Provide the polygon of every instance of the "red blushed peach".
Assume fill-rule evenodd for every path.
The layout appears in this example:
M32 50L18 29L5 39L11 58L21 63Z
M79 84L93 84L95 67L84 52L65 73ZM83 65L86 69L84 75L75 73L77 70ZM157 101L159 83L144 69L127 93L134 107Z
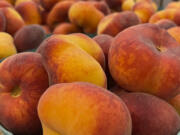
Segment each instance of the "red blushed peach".
M17 5L15 8L17 10L24 20L26 24L41 24L42 22L42 17L39 6L34 2L32 1L26 1L24 2L23 2Z
M163 29L159 28L156 24L141 24L128 28L117 35L113 41L109 53L109 66L111 74L116 82L123 88L135 92L145 92L150 93L165 99L169 99L175 96L180 92L180 47L178 43Z
M155 23L162 19L168 19L173 21L178 25L180 25L180 9L167 9L157 12L153 15L151 17L149 21L149 23Z
M169 104L163 100L157 97L148 94L142 93L120 93L119 96L125 103L127 106L130 112L132 120L132 135L175 135L179 132L180 128L180 118L178 114L174 108Z
M167 29L177 26L173 21L167 19L164 19L160 20L158 22L154 23L161 28L166 29Z
M168 6L167 4L166 9L180 9L180 2L177 1L175 2L176 1L168 3Z
M60 135L63 133L67 135L126 135L131 135L131 120L129 112L127 108L120 98L115 95L107 90L89 83L78 82L76 83L63 83L51 86L43 95L40 100L38 106L38 113L42 123L43 127L43 135Z
M37 53L31 53L27 52L25 53L20 53L16 55L11 56L5 59L0 65L0 117L0 122L4 127L15 135L41 135L41 125L37 113L37 104L40 97L43 93L48 87L48 76L43 66L41 56Z
M8 2L4 0L1 0L0 3L0 8L8 7L12 7L12 5Z
M107 4L103 1L91 1L91 4L95 6L95 7L106 15L110 13L111 12L110 9Z
M6 19L2 11L0 11L0 32L2 32L6 30Z
M178 94L178 95L174 97L170 100L170 104L174 107L179 114L180 116L180 94Z
M167 30L170 35L180 44L180 26L178 27L179 26L175 27L174 27Z
M5 16L6 20L6 32L7 32L12 35L14 35L16 32L17 31L22 27L25 25L25 24L23 19L17 11L12 8L8 7L4 8L1 8L0 11L2 11Z
M141 1L139 2L138 2L134 5L132 9L134 12L140 19L142 23L147 23L152 15L157 11L155 10L152 3L151 2Z
M44 39L45 37L45 33L44 29L39 25L35 24L33 25L29 25L25 26L16 32L16 33L14 37L14 43L18 51L19 52L26 51L28 50L37 48Z
M125 11L123 12L117 13L113 13L109 15L104 17L100 22L98 25L97 32L99 34L109 34L107 35L115 36L120 32L128 27L139 24L140 22L140 21L136 14L131 11Z
M77 33L81 32L81 29L74 24L70 23L62 23L58 25L57 25L53 31L53 34L66 34Z
M60 2L55 5L49 13L47 17L47 23L51 29L52 28L53 28L58 24L62 22L64 22L68 21L68 12L70 8L74 3L73 1L63 1L65 2Z
M97 8L96 7L93 2L89 2L79 1L81 2L76 2L76 3L72 5L69 11L69 18L71 22L80 27L82 27L85 33L96 33L98 24L103 17L104 17L104 13L102 12Z

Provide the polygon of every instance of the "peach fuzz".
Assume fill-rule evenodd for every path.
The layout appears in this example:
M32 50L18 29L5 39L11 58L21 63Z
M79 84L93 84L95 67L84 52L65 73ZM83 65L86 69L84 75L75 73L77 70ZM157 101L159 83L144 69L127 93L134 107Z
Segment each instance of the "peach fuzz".
M56 27L56 25L63 22L67 22L68 20L68 12L70 8L74 3L73 1L65 1L57 3L53 8L52 8L47 17L47 24L48 24L50 28L52 28Z
M92 2L88 2L80 1L81 2L76 2L76 3L72 5L69 11L69 18L71 22L80 27L82 27L85 33L96 33L98 24L103 17L104 17L104 13L100 11L100 10L96 8Z
M7 33L4 32L0 32L0 59L5 58L12 55L16 54L17 52L14 44L14 40L12 36Z
M8 7L4 8L1 8L0 11L2 11L5 16L6 20L6 32L12 35L14 35L19 29L25 25L24 21L22 17L20 15L15 9Z
M27 1L23 2L17 5L15 8L17 10L24 20L26 24L41 24L42 22L42 17L41 12L39 7L35 2L31 1Z
M54 85L47 89L47 90L43 95L40 100L38 106L38 112L43 128L43 135L60 135L63 133L67 135L74 135L72 134L81 135L131 135L131 120L129 112L127 108L120 98L105 89L102 88L89 83L78 82L74 83L66 83L58 84ZM57 110L55 114L53 110Z
M70 23L66 22L68 23L61 23L55 27L54 31L53 29L53 34L66 34L77 33L81 32L81 29L74 24Z
M100 22L98 25L97 31L98 35L101 34L107 34L113 36L115 36L120 32L128 27L139 24L140 23L139 19L136 14L131 11L123 11L125 12L115 13L109 14L109 15L104 17Z
M153 15L151 17L149 21L149 23L155 23L159 21L160 20L164 19L168 19L173 21L178 25L180 25L180 9L164 9L166 10L162 10L158 12L157 12Z
M179 132L180 128L180 118L178 114L174 108L167 102L155 96L149 94L141 93L129 93L123 92L125 93L119 93L119 97L124 101L128 108L130 112L132 120L132 135L175 135Z
M176 27L171 28L166 31L180 44L180 26L176 26Z
M159 22L154 23L161 28L166 29L167 29L177 26L176 23L173 22L173 21L166 19L162 19L162 20L157 21Z
M45 67L47 71L48 72L50 85L58 83L64 83L80 81L85 82L89 82L97 85L106 88L107 84L106 83L106 76L100 64L90 55L84 50L76 44L73 43L68 40L61 37L61 35L54 35L44 40L44 41L37 50L37 52L41 54L43 58L43 62Z
M117 35L113 41L109 53L109 66L111 74L114 80L123 88L133 92L144 92L148 93L153 94L167 100L177 95L180 91L180 48L179 44L166 32L166 30L160 28L154 24L141 24L128 28Z

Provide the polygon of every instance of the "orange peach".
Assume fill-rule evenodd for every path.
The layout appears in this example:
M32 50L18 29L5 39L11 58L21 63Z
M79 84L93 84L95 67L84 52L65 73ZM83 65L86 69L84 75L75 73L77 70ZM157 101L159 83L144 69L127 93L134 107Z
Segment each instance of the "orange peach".
M179 132L180 128L180 118L178 114L174 108L169 104L165 101L159 98L149 94L141 93L120 93L119 96L125 103L127 106L130 112L132 120L132 135L175 135Z
M70 8L74 3L73 1L63 1L65 2L60 2L55 5L49 13L47 17L47 24L48 24L50 28L52 28L56 27L56 25L62 22L64 22L68 21L68 12Z
M134 1L136 0L124 0L121 6L122 11L131 11L136 2Z
M168 5L166 7L166 9L172 9L170 8L175 9L180 9L180 1L175 1L168 3Z
M26 51L28 50L37 48L44 39L45 37L45 33L44 29L39 25L35 24L33 25L31 25L25 26L16 32L16 33L14 37L14 43L18 51L19 52Z
M92 2L87 2L79 1L81 2L76 2L76 3L72 5L69 11L69 17L70 21L78 26L82 27L85 33L96 33L97 28L98 24L103 17L104 17L104 13L100 11L100 10L96 8Z
M81 32L81 29L75 25L71 23L67 23L69 22L65 23L61 23L55 27L54 31L53 29L53 34L68 34Z
M160 28L156 25L147 23L148 24L142 24L131 27L119 33L114 39L109 52L109 66L111 74L116 82L123 88L133 92L144 92L156 95L164 99L169 99L177 95L180 91L180 47L178 43L166 32L166 30Z
M0 11L0 32L2 32L6 30L6 19L2 11Z
M68 38L63 38L63 36L61 35L53 35L46 39L40 46L37 50L42 56L44 65L47 71L48 72L50 85L58 83L75 82L77 81L88 82L95 84L102 87L106 87L106 76L101 66L91 55L86 52L91 52L93 50L89 49L91 46L82 43L85 41L81 42L80 37L76 39L74 39L74 42L70 40ZM100 51L102 51L100 47L99 46L95 44L92 48L96 48L97 51L99 47ZM81 44L76 44L76 42L80 43ZM70 36L69 38L73 38L73 35L72 37ZM93 52L95 54L96 51ZM103 52L102 55L103 57Z
M159 22L154 23L160 27L160 28L167 29L177 26L173 21L166 19L162 19L162 20L157 21Z
M20 15L15 9L8 7L4 8L1 8L0 11L2 11L5 16L6 20L6 32L11 33L9 34L14 35L16 32L17 31L22 27L25 25L24 21L22 17Z
M180 26L176 26L178 27L174 27L167 30L170 35L180 44Z
M151 17L149 21L149 23L155 23L162 19L168 19L173 21L178 25L180 25L180 9L164 9L166 10L162 10L158 12L157 12L153 15Z
M24 20L26 24L41 24L42 22L42 17L39 6L34 2L32 1L26 1L24 2L23 2L17 5L15 8L17 10Z
M62 133L68 135L127 135L131 135L131 129L132 131L131 122L131 118L128 110L122 100L112 93L102 88L89 83L78 82L76 83L66 83L58 84L54 85L47 89L47 90L43 95L40 100L38 106L38 112L43 128L43 135L62 135Z
M178 95L174 97L170 100L170 104L174 107L179 114L180 116L180 94L178 94Z
M104 17L100 22L98 25L97 32L99 34L107 34L113 36L115 36L120 32L128 27L139 24L140 23L139 19L136 14L131 11L123 11L125 12L115 13L109 14L109 15Z

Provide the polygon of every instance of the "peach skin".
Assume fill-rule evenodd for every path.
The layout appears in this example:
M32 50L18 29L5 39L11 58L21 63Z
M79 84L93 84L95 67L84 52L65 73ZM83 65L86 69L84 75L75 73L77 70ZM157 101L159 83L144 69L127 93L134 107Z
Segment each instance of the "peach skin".
M4 32L0 32L0 59L5 58L12 55L16 54L17 52L14 44L14 40L12 36L7 33Z
M68 135L131 135L131 129L132 131L131 122L131 118L129 112L127 108L121 99L112 93L107 90L92 84L80 82L74 83L63 83L54 85L48 88L46 92L42 96L39 101L38 106L38 112L43 128L43 135L62 135L62 133Z
M166 29L166 30L173 27L177 26L176 23L170 20L166 19L162 19L162 20L157 21L159 22L154 23L161 28Z
M132 120L132 135L177 135L180 129L180 118L178 114L174 108L169 104L165 101L155 96L149 94L141 93L129 93L125 92L123 93L119 93L119 97L124 101L128 108L130 112Z
M168 34L166 30L159 28L156 24L142 24L130 27L118 34L113 41L109 53L109 66L111 74L114 80L123 88L130 91L135 92L144 92L148 93L153 94L167 100L177 95L180 91L180 47L178 43Z
M14 35L19 29L25 25L24 21L22 17L20 15L15 9L8 7L4 8L1 8L0 11L2 11L5 16L6 20L6 32L12 35Z
M109 15L104 17L100 22L98 25L97 31L98 35L101 34L107 34L111 36L115 36L120 32L128 27L139 24L140 22L140 21L136 14L131 11L123 11L125 12L115 13L109 14Z
M168 19L173 21L178 25L180 25L180 9L164 9L166 10L162 10L158 12L157 12L153 15L151 17L149 21L149 23L155 23L162 19Z
M37 113L37 104L40 97L43 93L48 87L48 76L43 66L42 61L41 55L37 53L27 52L25 53L20 53L9 57L4 60L0 65L0 107L0 122L4 127L15 135L40 135L42 128Z
M103 17L104 17L104 13L100 11L100 10L96 8L92 2L88 2L80 1L81 2L76 2L76 3L72 5L69 11L69 18L71 22L80 27L82 27L85 33L96 33L98 24Z
M60 2L55 5L49 13L47 17L47 24L48 24L50 28L52 28L56 27L56 25L63 22L67 22L68 20L68 12L70 8L74 3L73 1L63 1L65 2Z
M180 117L180 94L178 94L178 95L174 97L169 101L170 103L176 110L179 114Z
M19 13L22 17L27 25L32 24L41 24L42 22L42 17L41 12L39 7L35 2L31 1L26 1L24 2L23 2L17 5L15 8Z
M176 26L176 27L171 28L166 31L180 44L180 26Z
M68 41L70 40L64 39L60 36L62 35L54 35L44 40L44 41L37 50L42 56L44 65L47 71L48 72L50 85L58 83L64 83L80 81L85 82L89 82L97 85L106 88L107 84L106 83L106 76L101 66L94 58L81 48L77 45L71 42Z

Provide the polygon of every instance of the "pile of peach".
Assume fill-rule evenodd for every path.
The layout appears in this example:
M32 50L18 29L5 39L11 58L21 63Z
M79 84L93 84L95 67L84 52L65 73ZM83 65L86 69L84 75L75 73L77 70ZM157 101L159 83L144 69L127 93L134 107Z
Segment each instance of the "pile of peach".
M180 2L171 2L163 10L159 11L156 3L151 0L52 0L0 0L0 59L4 59L0 63L0 125L15 135L126 135L177 135L180 130ZM97 35L92 38L87 35L92 34ZM26 52L32 50L33 48L34 52Z

